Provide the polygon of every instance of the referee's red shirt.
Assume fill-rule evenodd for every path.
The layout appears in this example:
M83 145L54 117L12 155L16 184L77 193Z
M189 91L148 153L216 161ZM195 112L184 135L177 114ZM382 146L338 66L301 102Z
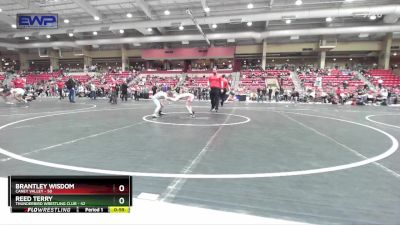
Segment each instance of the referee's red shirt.
M221 79L220 77L216 75L213 75L209 77L210 88L221 88Z
M60 82L57 82L58 89L63 89L64 87L64 82L62 81L58 81Z
M25 83L23 79L19 78L18 78L14 80L13 81L14 87L17 88L22 88L22 90L25 86Z

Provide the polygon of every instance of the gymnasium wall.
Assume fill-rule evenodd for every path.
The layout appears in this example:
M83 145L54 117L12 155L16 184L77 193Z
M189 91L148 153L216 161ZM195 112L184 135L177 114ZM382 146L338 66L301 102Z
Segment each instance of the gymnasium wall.
M332 49L331 52L350 51L380 51L382 48L382 41L364 41L362 42L338 42L336 48ZM287 53L302 52L306 48L311 48L315 52L319 52L318 43L288 43L284 44L267 44L267 53ZM258 44L256 45L242 45L236 46L235 55L262 54L262 44ZM121 57L121 50L100 50L92 49L87 51L88 56L94 58ZM141 57L141 49L131 49L127 51L128 57ZM63 58L78 58L83 56L76 56L71 52L66 51L62 51ZM32 60L33 59L40 59L36 51L35 53L21 53L24 54L28 54L27 57ZM398 40L393 42L392 46L400 46L400 41Z
M334 52L347 51L380 51L382 48L382 41L364 41L362 42L338 42L336 48L330 50ZM283 53L302 52L306 48L310 48L314 51L319 51L319 43L294 43L290 44L286 43L284 44L267 44L267 53ZM262 54L262 44L257 45L245 45L236 47L236 54Z
M291 63L312 64L319 65L319 51L318 43L289 43L281 44L273 43L271 44L267 44L267 64L282 64L288 62L285 60L289 59ZM326 62L327 67L331 67L336 64L342 66L360 63L377 63L377 57L354 57L352 62L349 61L349 57L345 59L340 59L340 56L336 61L332 61L333 57L330 53L335 53L342 56L346 55L369 52L374 53L380 52L383 47L383 41L358 41L356 42L338 42L336 47L328 52ZM40 58L36 49L30 49L32 50L8 51L0 51L1 57L8 57L20 61L24 59L33 60L43 60L47 58ZM258 44L250 45L240 45L236 46L235 53L236 57L246 57L252 55L261 59L262 51L262 43ZM104 50L93 48L89 49L84 49L85 55L94 58L121 58L122 54L121 50ZM398 57L392 56L391 60L391 64L400 64L400 39L395 39L392 44L393 50L399 48ZM62 50L62 59L80 59L84 57L81 55L74 55L77 52ZM138 49L128 49L126 52L127 57L134 58L141 58L142 54L142 50ZM304 52L303 49L313 49L310 51ZM274 56L274 54L279 54L281 55Z

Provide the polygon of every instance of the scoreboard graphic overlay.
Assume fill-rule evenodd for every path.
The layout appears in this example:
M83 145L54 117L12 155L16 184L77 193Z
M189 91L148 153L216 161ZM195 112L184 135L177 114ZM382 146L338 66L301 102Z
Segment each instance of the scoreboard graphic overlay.
M128 176L8 176L9 194L8 203L12 213L129 213L132 205L132 177Z

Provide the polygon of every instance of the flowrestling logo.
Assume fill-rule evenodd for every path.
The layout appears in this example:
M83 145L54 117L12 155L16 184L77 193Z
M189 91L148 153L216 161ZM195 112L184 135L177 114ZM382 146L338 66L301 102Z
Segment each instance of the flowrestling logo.
M17 14L17 28L20 29L54 29L58 28L58 14Z

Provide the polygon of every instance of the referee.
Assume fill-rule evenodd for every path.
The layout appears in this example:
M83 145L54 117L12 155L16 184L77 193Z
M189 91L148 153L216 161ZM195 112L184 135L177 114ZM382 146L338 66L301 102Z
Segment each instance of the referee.
M215 110L215 112L218 112L219 100L220 94L221 96L222 81L221 77L218 76L216 72L213 72L213 75L209 77L210 94L211 104L211 111Z

